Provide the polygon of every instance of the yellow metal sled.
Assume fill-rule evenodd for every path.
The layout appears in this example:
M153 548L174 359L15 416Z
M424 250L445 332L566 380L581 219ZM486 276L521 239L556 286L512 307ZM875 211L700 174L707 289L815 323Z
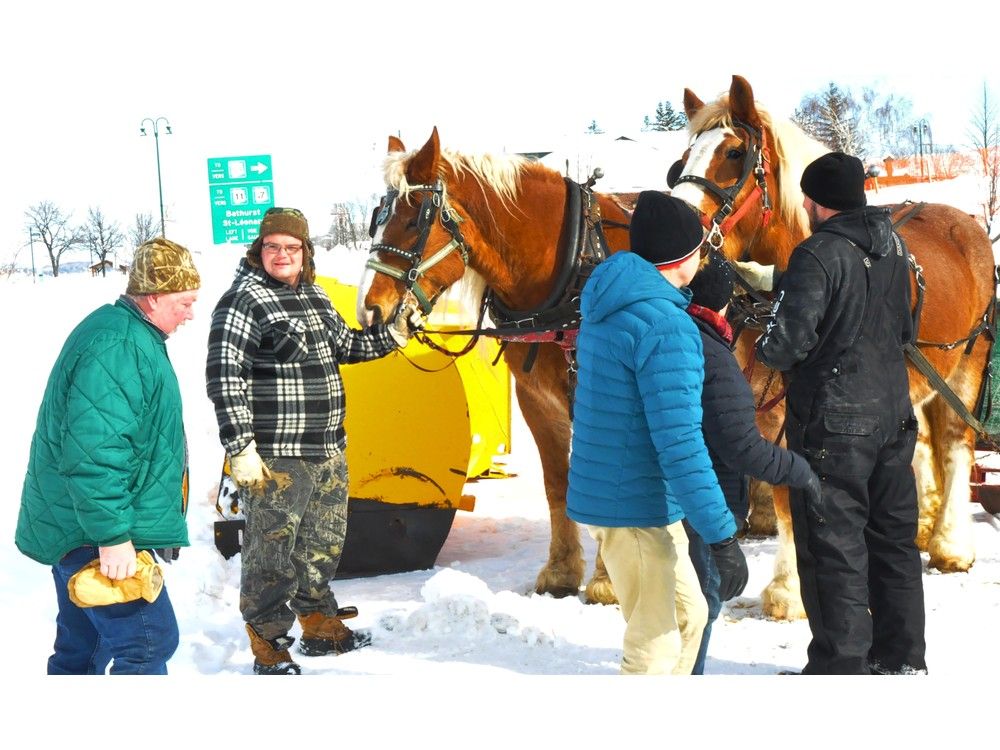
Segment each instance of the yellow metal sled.
M346 577L423 569L433 566L458 509L472 511L475 498L461 494L467 479L495 475L494 456L509 453L511 429L510 375L504 361L492 364L499 354L497 341L483 338L472 352L456 360L413 339L406 348L380 360L341 367L347 402L346 428L350 492L348 533L337 577ZM238 551L243 520L231 511L230 497L235 490L226 475L220 485L219 504L224 520L216 523L216 545L227 558ZM357 288L321 276L318 280L349 325L358 327L355 311ZM468 337L432 334L434 342L456 351L467 343ZM429 325L436 330L459 327L439 324L433 317Z

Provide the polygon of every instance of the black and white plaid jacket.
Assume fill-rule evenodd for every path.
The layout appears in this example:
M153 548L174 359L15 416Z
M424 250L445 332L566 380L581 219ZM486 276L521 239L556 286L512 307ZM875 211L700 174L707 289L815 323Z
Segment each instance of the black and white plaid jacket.
M240 452L253 438L262 457L327 458L347 448L344 430L345 400L339 365L378 359L397 348L386 326L379 325L363 330L350 329L319 285L302 283L296 290L270 277L265 271L252 267L243 259L230 289L221 297L212 315L206 368L207 394L214 404L220 428L220 440L230 456Z

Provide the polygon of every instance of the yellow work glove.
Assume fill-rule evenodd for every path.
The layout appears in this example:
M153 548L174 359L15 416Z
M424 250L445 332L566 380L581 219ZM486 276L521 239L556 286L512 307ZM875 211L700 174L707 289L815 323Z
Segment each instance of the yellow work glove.
M249 444L239 453L230 458L230 476L238 486L261 491L263 488L265 479L271 479L270 472L257 452L255 440L251 440Z
M95 559L75 573L68 582L68 593L71 601L79 607L103 606L134 601L141 598L149 602L155 601L163 587L163 579L162 570L148 551L144 550L136 555L136 574L132 577L120 580L111 580L100 572L100 559Z
M740 262L742 261L730 261L740 275L750 286L759 291L772 291L774 286L774 265L765 265L752 261Z
M405 347L414 331L423 329L423 320L415 302L408 300L401 305L395 317L388 326L389 333L400 348Z

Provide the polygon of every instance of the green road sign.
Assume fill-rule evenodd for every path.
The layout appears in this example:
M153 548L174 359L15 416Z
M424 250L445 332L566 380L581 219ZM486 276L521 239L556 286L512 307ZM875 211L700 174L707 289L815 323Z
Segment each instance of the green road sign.
M212 158L208 159L209 188L212 206L213 239L215 244L247 244L256 239L261 221L265 212L274 205L272 165L270 155L253 155Z

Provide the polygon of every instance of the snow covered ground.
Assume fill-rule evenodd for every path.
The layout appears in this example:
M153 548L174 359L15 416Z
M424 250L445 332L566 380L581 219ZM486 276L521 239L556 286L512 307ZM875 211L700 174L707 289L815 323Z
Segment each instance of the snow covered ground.
M617 676L624 624L617 607L584 605L581 598L554 599L532 593L535 576L547 553L549 526L537 452L516 408L512 453L504 459L513 478L472 482L465 490L478 498L474 513L460 512L434 569L335 582L339 602L360 608L356 625L373 629L373 646L341 657L301 658L306 673L329 678L268 687L255 680L224 680L250 672L252 661L238 608L239 557L225 561L214 548L212 528L221 452L212 408L203 391L204 350L210 311L230 280L240 249L193 247L204 281L196 319L171 338L168 346L182 386L192 462L189 522L192 544L165 573L180 624L182 644L169 665L171 678L142 686L148 701L132 689L42 679L54 634L55 602L49 570L21 555L12 544L22 480L38 405L51 366L68 332L93 308L116 298L125 286L120 275L101 280L82 275L0 282L0 315L4 321L7 359L0 371L4 426L0 434L0 491L7 500L0 522L9 543L0 547L2 682L28 716L48 716L50 703L73 715L92 706L132 713L141 701L152 713L142 725L175 741L213 731L243 745L245 732L294 740L310 709L331 726L334 747L354 729L377 745L413 740L418 746L497 745L501 736L537 744L542 737L573 738L584 748L639 732L647 741L668 743L678 728L728 744L754 742L811 724L819 704L852 705L848 721L826 713L815 731L822 739L899 736L912 728L921 739L995 736L996 718L976 716L979 705L992 705L1000 658L994 639L1000 619L1000 522L972 503L978 562L966 574L925 573L929 677L925 680L791 679L772 675L803 666L809 634L806 622L775 622L762 618L759 593L770 579L776 541L769 539L744 541L751 577L745 595L726 606L711 639L705 680L626 680ZM882 190L876 202L931 198L976 211L971 177L946 183ZM906 729L868 722L856 707L876 718L899 710L896 720L923 713L929 720L906 719ZM946 704L964 720L932 718ZM581 534L589 566L593 560L593 541ZM250 711L278 717L276 721L247 720ZM67 725L49 726L54 733L78 731ZM103 717L94 724L103 731L113 725ZM233 726L217 723L225 715L238 721Z

